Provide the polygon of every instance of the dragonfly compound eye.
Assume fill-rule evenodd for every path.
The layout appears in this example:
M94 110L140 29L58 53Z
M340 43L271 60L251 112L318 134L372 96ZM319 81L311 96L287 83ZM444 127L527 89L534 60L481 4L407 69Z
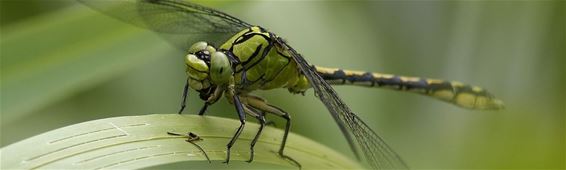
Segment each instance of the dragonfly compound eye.
M216 52L211 55L210 70L210 76L211 80L213 83L218 85L227 83L233 74L232 68L229 60L227 56L222 52Z
M216 52L216 49L212 46L206 42L201 42L203 41L195 43L188 49L189 54L193 54L194 55L199 59L203 60L206 64L210 66L210 55L215 52Z

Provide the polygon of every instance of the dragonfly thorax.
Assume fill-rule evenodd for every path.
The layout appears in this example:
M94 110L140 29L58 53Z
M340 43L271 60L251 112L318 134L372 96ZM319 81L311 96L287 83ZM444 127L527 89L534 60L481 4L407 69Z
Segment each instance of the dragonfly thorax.
M189 54L185 57L186 71L188 75L188 79L190 87L195 90L200 91L204 90L209 89L213 86L222 85L228 83L233 73L230 61L226 55L222 52L218 51L212 46L205 42L197 42L191 46L189 50Z

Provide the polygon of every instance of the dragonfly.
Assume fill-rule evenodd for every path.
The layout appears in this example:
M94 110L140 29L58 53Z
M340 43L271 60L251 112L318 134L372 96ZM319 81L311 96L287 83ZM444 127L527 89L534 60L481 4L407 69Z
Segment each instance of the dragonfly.
M407 165L395 151L374 130L349 108L332 87L334 85L350 85L366 87L384 88L415 93L444 101L467 109L490 110L502 109L505 104L483 88L454 81L402 76L364 71L357 71L312 65L283 38L261 26L250 24L226 13L191 2L180 0L78 0L84 4L96 10L130 24L156 32L178 49L185 53L184 61L187 77L183 91L181 104L178 114L182 113L186 106L186 100L190 89L195 90L204 103L198 114L203 115L209 106L215 104L223 95L230 104L234 105L240 124L227 146L225 163L230 162L230 150L244 129L247 115L257 119L260 126L250 145L250 156L248 163L254 160L254 146L258 140L266 123L265 114L272 114L283 118L286 122L281 143L277 154L300 167L300 163L285 154L284 150L291 125L291 118L289 113L259 97L252 94L253 91L286 88L291 94L303 94L310 89L314 89L314 94L323 103L334 120L357 158L363 157L370 166L377 169L408 169Z

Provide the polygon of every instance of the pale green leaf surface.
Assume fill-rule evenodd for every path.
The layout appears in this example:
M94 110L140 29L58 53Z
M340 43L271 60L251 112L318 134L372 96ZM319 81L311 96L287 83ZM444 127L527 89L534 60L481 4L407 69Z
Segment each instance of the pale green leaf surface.
M0 150L2 156L1 169L85 169L118 168L137 169L178 162L192 161L200 165L206 159L202 152L192 144L185 141L184 137L172 136L165 133L169 131L181 133L194 132L204 139L194 143L203 148L213 162L209 165L220 164L226 157L226 146L239 124L237 120L208 116L168 114L156 114L151 115L116 117L89 121L61 128L32 137L5 147ZM357 169L362 168L359 164L325 146L295 134L290 133L285 153L300 162L304 169L320 168L325 169ZM273 127L267 127L255 147L255 158L252 164L267 164L281 167L296 168L292 163L279 157L276 153L280 144L283 131ZM253 138L259 126L253 123L247 123L244 131L232 150L232 162L237 164L249 158L249 143Z

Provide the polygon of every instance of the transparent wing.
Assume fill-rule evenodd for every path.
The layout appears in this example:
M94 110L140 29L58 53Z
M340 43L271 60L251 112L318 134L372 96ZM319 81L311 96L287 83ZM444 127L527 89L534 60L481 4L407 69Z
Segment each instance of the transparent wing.
M231 36L240 31L253 25L247 23L220 11L182 0L77 0L80 2L100 12L136 26L156 32L181 50L186 51L194 42L206 40L214 45L220 45Z
M362 151L368 163L373 167L379 169L409 169L403 161L384 141L384 140L354 113L349 108L337 95L333 88L319 75L317 73L314 67L310 65L305 59L282 39L278 38L277 40L279 45L290 52L299 67L308 79L312 87L315 91L315 95L323 102L329 111L347 139L353 151L358 155L359 154L351 137L353 135L357 144Z

